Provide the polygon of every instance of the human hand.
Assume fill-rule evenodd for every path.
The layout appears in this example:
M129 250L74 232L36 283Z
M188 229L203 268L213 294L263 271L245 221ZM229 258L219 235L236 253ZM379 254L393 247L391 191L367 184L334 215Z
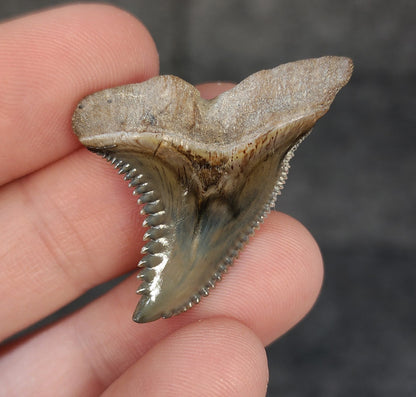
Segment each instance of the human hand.
M153 41L144 27L129 14L109 6L97 5L73 5L43 12L0 24L0 163L0 222L2 233L0 245L0 335L2 340L50 314L94 286L130 271L139 258L139 242L143 233L138 206L127 185L108 164L82 147L71 130L71 117L76 104L84 96L100 89L144 80L158 73L158 57ZM260 396L265 394L267 382L267 363L264 347L285 332L301 319L314 303L322 282L322 260L316 244L310 234L297 222L284 214L272 212L252 239L218 287L196 307L180 316L147 324L135 324L130 317L138 300L134 292L138 285L136 276L130 277L108 293L72 315L21 340L1 346L0 354L0 395L85 396L102 395L185 396ZM199 87L204 97L211 97L230 87L229 85L206 84Z

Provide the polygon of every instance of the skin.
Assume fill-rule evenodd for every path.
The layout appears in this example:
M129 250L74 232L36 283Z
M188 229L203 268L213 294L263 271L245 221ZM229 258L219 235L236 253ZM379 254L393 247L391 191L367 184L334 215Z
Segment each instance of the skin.
M71 117L76 104L86 95L105 88L145 80L158 73L158 56L152 39L142 24L130 15L113 7L101 5L72 5L27 16L0 25L0 185L0 223L4 232L0 242L0 333L2 340L46 316L82 294L90 288L133 269L140 257L138 243L145 230L140 227L142 221L136 201L127 185L108 164L82 147L71 130ZM265 396L268 374L264 347L294 326L312 308L321 287L323 271L319 248L307 230L295 220L281 213L272 213L248 244L218 287L194 309L175 318L137 325L131 321L131 313L136 303L137 280L134 274L108 293L72 315L17 342L2 345L0 352L0 396L34 395L55 396L98 395ZM214 83L199 86L202 95L209 99L232 86Z

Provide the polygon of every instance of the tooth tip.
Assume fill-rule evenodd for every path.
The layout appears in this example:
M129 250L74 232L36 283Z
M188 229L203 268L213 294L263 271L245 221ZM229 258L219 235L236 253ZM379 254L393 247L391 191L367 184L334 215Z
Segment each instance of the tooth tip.
M146 319L144 315L143 317L140 312L135 312L132 317L133 321L137 323L145 323L150 321Z
M149 322L154 321L162 317L163 313L156 310L151 300L147 297L143 296L140 300L133 314L132 318L134 322L141 323L145 323Z

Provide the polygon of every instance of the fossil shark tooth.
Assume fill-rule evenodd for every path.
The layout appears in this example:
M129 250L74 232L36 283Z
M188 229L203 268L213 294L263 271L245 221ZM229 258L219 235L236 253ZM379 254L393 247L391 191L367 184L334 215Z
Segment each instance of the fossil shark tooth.
M149 322L162 317L166 318L187 310L200 301L223 275L254 230L258 227L272 207L286 180L290 161L298 144L309 132L317 120L327 112L336 94L349 80L353 67L350 59L330 56L290 63L253 74L232 89L209 101L202 99L196 88L175 76L158 76L141 83L103 90L81 100L73 116L73 129L80 140L88 149L101 155L114 166L139 196L146 218L143 225L149 228L144 237L147 242L142 251L144 255L139 264L141 283L137 292L142 295L132 318L137 322Z

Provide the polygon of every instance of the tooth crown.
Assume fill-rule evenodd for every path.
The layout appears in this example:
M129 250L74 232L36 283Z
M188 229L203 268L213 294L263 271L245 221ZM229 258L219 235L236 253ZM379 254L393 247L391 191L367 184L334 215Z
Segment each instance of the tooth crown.
M228 269L250 236L274 206L287 178L289 162L298 146L321 116L326 113L336 94L349 80L353 66L349 59L338 57L324 57L291 63L252 75L231 90L210 101L201 100L196 89L184 81L172 76L159 76L140 84L130 85L102 91L85 98L79 105L73 116L74 131L85 146L107 159L129 182L146 218L142 226L149 227L143 237L146 242L142 250L143 258L139 261L141 283L137 292L142 296L133 315L134 321L145 322L172 316L187 310L200 301Z

